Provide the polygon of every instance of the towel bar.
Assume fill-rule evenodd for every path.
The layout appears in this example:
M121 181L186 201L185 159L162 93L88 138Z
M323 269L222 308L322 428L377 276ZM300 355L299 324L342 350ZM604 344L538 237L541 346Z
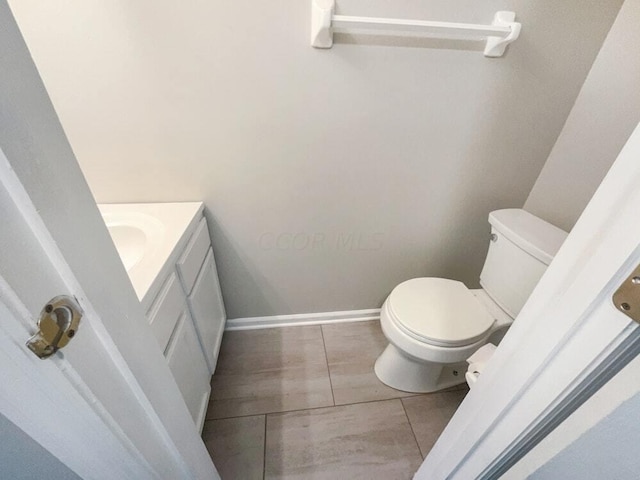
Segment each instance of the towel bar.
M518 38L521 28L521 24L515 21L515 12L501 11L497 12L491 25L396 19L334 15L335 0L312 0L311 45L316 48L331 48L333 44L333 30L343 31L351 28L359 30L374 30L380 32L417 32L432 36L441 37L472 38L479 39L486 38L486 43L484 55L488 57L499 57L503 55L507 46Z

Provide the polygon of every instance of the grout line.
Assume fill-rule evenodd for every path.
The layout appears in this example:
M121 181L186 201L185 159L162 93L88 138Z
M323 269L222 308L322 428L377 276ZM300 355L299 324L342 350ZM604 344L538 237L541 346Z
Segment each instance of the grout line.
M326 344L322 327L325 325L333 325L330 323L319 325L323 341L323 345L328 374L331 386L333 405L326 405L322 406L273 411L261 412L256 412L243 415L235 415L212 418L205 417L205 422L228 419L239 418L264 415L299 412L307 410L313 410L325 408L372 403L383 401L416 397L425 395L429 395L433 393L440 393L448 391L456 391L457 388L462 388L459 386L455 386L438 392L422 393L403 392L403 396L368 400L340 404L336 404L333 392L330 370L328 364L328 358L326 348ZM299 327L291 327L294 328L300 328L305 326L301 326ZM350 322L354 324L358 322Z
M412 433L415 441L418 448L418 450L423 460L425 459L425 456L422 451L418 441L412 424L405 407L404 403L401 397L400 401Z
M294 409L290 410L278 411L262 412L243 415L238 415L227 417L214 418L206 419L206 421L212 421L247 417L265 415L274 415L299 412L322 409L325 408L336 408L354 405L360 405L388 401L417 397L425 395L426 394L409 394L402 397L396 397L377 399L334 405L328 405Z
M333 406L336 406L334 392L332 382L330 369L329 367L328 356L326 348L326 344L324 336L323 327L324 326L320 325L320 328L323 344L324 353L327 370L330 386L332 397Z
M323 405L314 407L300 408L290 410L265 412L257 412L241 415L224 416L217 418L207 418L205 414L205 425L210 422L214 422L218 420L237 419L249 417L264 416L263 468L262 480L266 480L267 440L267 424L269 416L300 412L310 412L314 410L360 405L390 401L399 400L401 404L412 433L416 445L421 458L425 458L420 447L416 434L403 401L406 398L410 398L423 396L426 394L418 393L401 392L402 396L387 398L366 400L347 403L338 405L336 404L330 369L328 359L328 354L326 344L326 340L324 336L323 325L319 325L320 328L327 371L329 379L332 397L332 405ZM447 391L456 392L465 386L457 386L437 393Z
M264 414L264 425L265 423L264 430L263 452L263 477L262 475L263 480L267 479L266 478L266 453L267 437L267 414Z

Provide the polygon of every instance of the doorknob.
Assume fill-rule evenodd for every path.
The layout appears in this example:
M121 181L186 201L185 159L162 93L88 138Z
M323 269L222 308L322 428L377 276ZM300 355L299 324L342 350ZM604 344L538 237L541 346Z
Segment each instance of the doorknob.
M41 312L38 322L38 332L29 339L26 344L29 349L37 356L42 359L47 358L52 355L61 348L67 345L76 333L83 314L82 310L75 299L69 296L62 295L55 297L48 302Z

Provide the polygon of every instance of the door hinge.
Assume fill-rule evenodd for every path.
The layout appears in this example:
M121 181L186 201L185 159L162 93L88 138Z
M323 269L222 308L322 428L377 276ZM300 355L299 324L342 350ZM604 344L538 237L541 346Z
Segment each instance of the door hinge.
M612 298L615 306L623 313L639 324L640 322L640 264L634 270L625 280L615 292Z

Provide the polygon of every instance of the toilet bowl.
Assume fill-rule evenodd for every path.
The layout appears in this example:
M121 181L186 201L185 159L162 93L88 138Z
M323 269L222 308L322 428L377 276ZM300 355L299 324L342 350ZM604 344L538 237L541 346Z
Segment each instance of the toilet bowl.
M492 337L510 326L565 238L565 232L522 210L509 209L492 212L488 217L492 228L490 247L480 278L481 289L470 290L461 282L448 279L428 277L410 279L395 287L384 303L381 312L381 328L390 343L376 361L374 369L377 376L386 385L399 390L417 393L433 392L465 382L466 360Z
M484 345L493 333L510 325L513 319L488 297L484 290L470 290L461 282L439 278L416 278L404 282L396 287L386 300L381 311L381 326L389 344L375 363L374 371L382 382L398 390L420 393L437 391L465 382L466 360L479 348ZM431 319L426 323L425 318Z

